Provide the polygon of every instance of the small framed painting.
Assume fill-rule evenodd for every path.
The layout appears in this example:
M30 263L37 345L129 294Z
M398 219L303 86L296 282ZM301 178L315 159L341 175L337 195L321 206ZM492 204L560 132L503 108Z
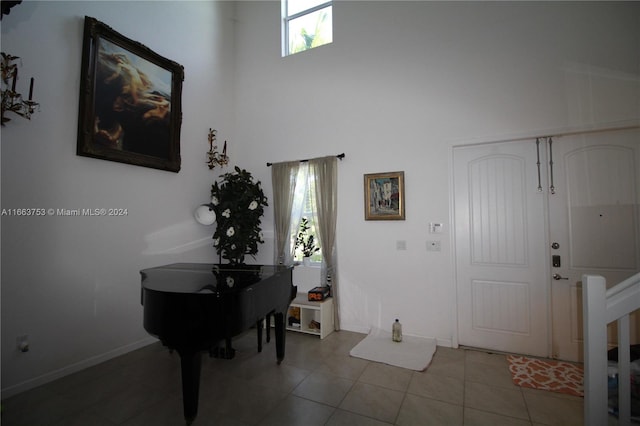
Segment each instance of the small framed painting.
M184 78L184 68L177 63L161 56L140 43L125 37L94 18L85 17L80 90L77 155L97 158L176 172L180 170L181 91Z
M405 220L404 174L403 171L396 172L364 174L364 192L365 220Z

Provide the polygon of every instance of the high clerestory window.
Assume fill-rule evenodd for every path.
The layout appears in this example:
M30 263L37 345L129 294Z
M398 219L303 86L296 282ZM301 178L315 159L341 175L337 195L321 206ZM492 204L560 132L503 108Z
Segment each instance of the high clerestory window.
M331 43L333 39L332 34L332 0L282 0L282 8L283 22L282 26L283 38L283 56L286 56L326 44Z

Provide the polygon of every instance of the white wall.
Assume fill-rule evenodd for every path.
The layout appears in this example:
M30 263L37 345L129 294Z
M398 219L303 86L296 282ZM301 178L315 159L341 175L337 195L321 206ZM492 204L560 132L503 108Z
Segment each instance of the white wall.
M347 330L365 331L372 326L390 327L394 318L400 318L407 334L437 337L442 344L455 343L455 282L451 241L450 180L451 147L455 144L600 126L639 118L640 51L640 4L555 2L371 2L338 0L334 7L334 44L285 58L280 58L279 2L242 2L238 4L237 75L236 79L238 138L244 165L267 180L269 175L263 163L346 153L339 170L338 248L342 327ZM406 188L406 220L402 222L365 221L363 209L363 173L405 170ZM444 223L444 234L428 235L428 222ZM440 238L442 252L426 252L426 241ZM406 240L407 251L396 251L397 240Z
M233 140L233 3L189 2L26 2L14 8L2 21L2 50L22 58L18 90L27 93L29 76L35 77L34 99L42 105L30 122L16 116L2 131L2 208L127 208L126 217L2 217L2 397L149 342L150 336L143 330L139 269L176 261L212 262L216 259L211 240L212 230L197 224L192 217L193 208L209 199L210 185L217 176L206 167L207 136L210 126L219 130L219 137ZM83 23L85 14L96 18L124 35L185 66L181 140L182 170L176 173L76 156L77 124ZM16 336L29 334L30 351L22 354L16 350Z
M192 207L206 200L214 175L204 165L208 127L218 128L220 140L228 139L232 161L255 174L271 199L270 170L264 163L346 152L346 159L340 164L338 241L343 329L363 331L373 325L387 326L399 316L407 334L438 337L445 345L455 340L454 280L449 197L449 161L452 144L573 128L597 127L611 122L639 120L640 3L580 3L336 2L334 44L286 58L280 58L279 1L223 3L195 2L86 2L23 2L2 20L2 50L22 57L23 92L28 75L36 77L35 98L43 106L30 122L17 118L2 129L2 208L37 207L83 208L126 207L130 215L118 218L2 217L2 386L3 396L146 343L139 302L139 269L173 261L212 261L211 230L194 225ZM84 15L90 15L184 66L182 146L182 169L179 174L75 156L82 25ZM407 220L402 222L364 222L363 173L405 170ZM425 251L429 221L445 223L441 253ZM272 210L268 208L263 224L267 241L256 262L272 261ZM15 351L15 338L23 333L30 335L31 349L26 355ZM406 240L407 251L396 251L396 240Z

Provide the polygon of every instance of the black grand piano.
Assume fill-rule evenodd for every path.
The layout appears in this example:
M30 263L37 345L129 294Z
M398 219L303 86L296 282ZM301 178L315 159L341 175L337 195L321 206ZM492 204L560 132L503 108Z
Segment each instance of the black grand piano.
M142 303L144 310L144 327L147 332L160 339L163 345L178 352L181 362L184 413L187 424L191 423L197 415L201 360L202 352L208 351L211 355L226 358L233 358L232 338L258 324L258 351L262 347L262 321L270 316L274 316L277 361L279 365L285 354L285 318L290 303L296 295L297 288L292 284L292 267L265 265L248 265L238 266L195 263L176 263L142 270Z

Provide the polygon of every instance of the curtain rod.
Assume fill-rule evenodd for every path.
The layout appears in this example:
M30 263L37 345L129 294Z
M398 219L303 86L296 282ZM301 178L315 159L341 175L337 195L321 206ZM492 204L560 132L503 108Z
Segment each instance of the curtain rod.
M336 159L337 158L341 160L345 157L345 154L343 153L336 155ZM301 162L301 163L310 161L310 159L303 159L298 161ZM267 167L273 166L272 165L275 163L268 162L266 163Z

